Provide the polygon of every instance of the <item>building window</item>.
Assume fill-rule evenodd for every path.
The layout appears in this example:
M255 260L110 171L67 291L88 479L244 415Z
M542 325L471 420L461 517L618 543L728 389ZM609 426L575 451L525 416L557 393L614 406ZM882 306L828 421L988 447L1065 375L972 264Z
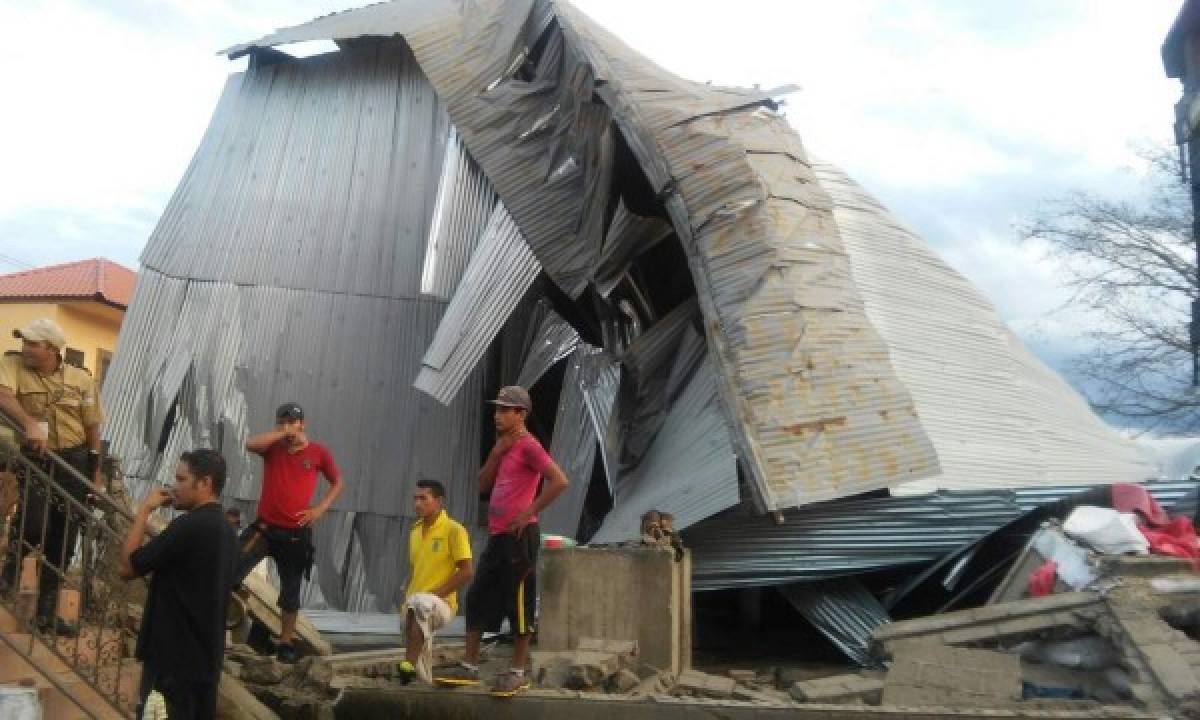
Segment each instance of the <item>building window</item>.
M97 349L97 385L102 386L112 361L112 352L102 349Z
M82 351L67 347L64 352L65 360L67 364L75 366L75 367L84 368L84 354Z

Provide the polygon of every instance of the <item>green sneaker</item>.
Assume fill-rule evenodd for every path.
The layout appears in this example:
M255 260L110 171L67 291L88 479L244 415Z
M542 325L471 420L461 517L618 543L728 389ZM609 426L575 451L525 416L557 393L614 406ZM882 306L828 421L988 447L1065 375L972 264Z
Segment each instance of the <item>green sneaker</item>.
M519 692L530 687L530 682L528 677L525 673L518 674L509 670L497 676L491 688L490 694L495 697L509 698L514 696Z
M479 684L479 673L478 668L469 667L461 662L435 667L433 671L434 681L436 685L451 687L474 685Z

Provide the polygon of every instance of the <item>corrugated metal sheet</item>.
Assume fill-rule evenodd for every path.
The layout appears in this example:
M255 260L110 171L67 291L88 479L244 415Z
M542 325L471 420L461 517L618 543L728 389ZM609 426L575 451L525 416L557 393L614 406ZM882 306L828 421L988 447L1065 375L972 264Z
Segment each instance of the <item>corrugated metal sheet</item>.
M528 388L532 387L550 368L573 352L580 346L581 340L574 328L555 312L548 310L540 321L531 340L524 364L515 384Z
M600 435L589 417L589 399L595 392L596 385L606 381L614 361L603 351L583 343L569 357L558 406L550 452L569 479L570 484L565 492L549 507L539 515L539 523L544 532L574 537L579 526L580 517L587 494Z
M891 621L888 613L879 602L856 578L840 578L831 580L780 586L779 590L793 606L850 659L862 666L872 667L880 664L870 655L869 646L874 630Z
M659 218L640 216L629 210L621 198L606 235L604 243L592 280L600 294L607 297L630 267L632 259L638 254L651 248L674 232L669 222Z
M538 275L540 266L503 204L497 204L478 247L472 256L456 292L422 361L414 386L444 404L451 402L464 382L473 372L489 346Z
M255 43L227 49L232 57L251 48L310 39L403 35L418 56L465 141L521 227L550 276L572 297L581 294L600 250L612 168L613 139L608 106L595 100L591 71L556 32L521 78L515 76L551 18L547 2L535 9L532 0L484 0L464 7L454 2L399 2L328 16L298 28L280 31Z
M438 185L412 178L438 178L449 124L441 104L403 43L389 43L284 63L251 65L243 76L232 76L197 153L149 241L141 261L147 266L177 277L384 297L418 298L427 237Z
M736 462L718 403L715 373L701 346L700 358L681 358L681 362L690 364L690 375L680 374L681 392L641 462L631 471L620 475L614 489L614 506L590 542L609 543L639 538L641 515L652 508L674 514L676 528L686 528L739 502Z
M729 426L763 508L784 507L853 494L935 473L937 460L912 411L911 401L889 366L886 349L865 318L825 196L813 180L798 139L783 119L762 109L770 94L702 85L675 78L632 51L565 3L479 2L464 12L457 4L432 0L425 3L394 3L321 19L229 50L230 54L300 39L400 34L408 41L473 154L512 213L550 277L570 295L577 296L599 261L612 157L611 117L621 130L656 190L664 195L676 230L690 254ZM551 6L559 27L551 26L536 66L520 77L515 72L538 36L529 13L540 19Z
M753 515L741 510L705 522L684 533L685 544L693 550L693 588L700 591L743 586L777 585L887 569L930 562L994 530L1036 506L1059 500L1082 490L1087 486L1062 486L1012 490L966 491L940 491L933 494L830 502L784 512L783 524L776 524L770 517ZM1146 484L1152 495L1166 508L1185 512L1194 504L1197 482Z
M565 3L555 3L556 15L571 45L579 48L603 83L600 92L656 191L663 193L676 230L688 253L734 439L762 508L770 509L801 505L926 477L938 470L936 455L922 430L906 389L896 378L884 344L865 315L827 197L816 182L799 139L786 120L766 107L762 95L704 86L674 78Z
M333 605L391 607L405 568L395 542L405 531L410 485L423 476L447 481L453 513L473 527L482 394L480 359L528 294L540 267L573 298L591 278L610 283L632 251L662 235L661 224L620 215L605 234L616 124L667 209L698 289L703 337L682 310L651 325L623 356L622 410L611 411L618 371L604 367L594 392L566 398L563 454L585 465L584 416L606 438L602 456L617 500L599 538L633 538L641 511L654 507L672 512L683 527L738 503L735 451L760 509L799 506L929 477L940 472L934 449L876 323L887 324L851 262L860 237L842 238L834 203L813 172L799 139L763 92L705 86L666 74L564 3L529 0L403 0L322 18L256 42L257 47L317 38L405 37L302 61L258 62L230 80L206 137L146 249L143 285L131 315L122 348L135 348L111 381L121 409L109 432L146 482L166 472L162 458L201 442L237 449L248 430L270 422L270 410L284 397L315 407L314 432L346 460L350 488L330 524L319 528L321 593ZM937 498L877 508L884 522L868 527L833 504L795 521L841 533L828 539L762 525L763 519L717 518L696 531L698 587L775 584L928 560L951 539L979 532L981 522L1019 511L1013 495L993 495L936 510ZM1015 376L1036 379L1030 402L1064 423L1076 422L1078 409L1061 410L1045 369L1014 352ZM1043 482L1068 475L1073 441L1068 430L1052 424L1038 441L1047 459ZM234 453L232 495L256 497L253 461ZM502 337L501 365L523 362L530 350ZM445 107L487 181L448 133ZM1115 434L1093 423L1094 443L1117 442ZM483 210L491 205L489 182L501 200L482 229Z
M910 390L923 426L938 454L942 473L904 486L905 491L1123 482L1150 479L1155 473L1133 442L1121 438L1093 412L1075 390L1031 354L1001 321L993 307L969 282L945 264L871 196L833 165L818 162L814 167L817 177L834 202L834 213L850 260L855 284L860 288L868 317L887 343L897 375Z
M421 292L448 299L452 296L479 241L496 204L496 197L486 178L463 146L452 126L447 139L444 163L433 215L430 240L427 244L421 283Z
M684 386L679 374L692 372L704 353L703 341L685 344L691 334L693 340L700 340L691 328L697 317L695 303L689 302L674 309L635 338L619 358L624 369L615 414L616 428L610 428L606 437L610 456L619 458L619 472L624 474L640 462L665 420L677 393Z
M330 447L346 478L347 490L316 529L320 591L309 598L341 608L392 610L398 600L407 558L397 544L411 518L411 490L419 478L439 479L448 487L451 513L473 529L478 507L474 478L479 463L484 392L481 371L466 374L458 399L446 408L410 385L447 307L445 299L419 293L421 270L436 192L442 180L445 122L431 89L401 44L393 44L276 66L258 66L230 80L203 143L149 242L136 292L104 390L109 417L104 433L131 473L135 492L168 478L179 452L202 444L221 448L231 468L225 499L251 513L260 488L260 461L242 450L246 435L271 427L273 410L282 400L296 400L308 409L310 435ZM443 221L460 231L463 248L483 232L479 209L487 196L474 178L474 199L445 205ZM444 288L456 287L453 262L439 269ZM461 162L445 165L446 172L462 172Z

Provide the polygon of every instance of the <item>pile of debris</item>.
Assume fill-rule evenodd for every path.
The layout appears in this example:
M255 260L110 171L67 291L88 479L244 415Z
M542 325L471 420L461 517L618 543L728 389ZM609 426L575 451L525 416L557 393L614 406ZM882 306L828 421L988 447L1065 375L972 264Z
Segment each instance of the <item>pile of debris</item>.
M574 651L532 652L533 680L538 688L558 688L585 693L601 693L650 698L672 696L744 701L771 704L791 704L791 697L775 689L774 675L760 674L753 670L730 670L727 675L708 674L694 669L685 669L677 674L651 666L640 660L636 643L629 641L615 641L583 637Z
M857 703L909 707L1029 708L1097 711L1122 705L1152 712L1181 711L1194 697L1200 697L1200 634L1200 583L1184 561L1116 556L1103 564L1102 589L1062 593L1005 602L885 625L875 631L871 650L886 663L886 675L851 674L796 683L790 690L796 700L815 703Z

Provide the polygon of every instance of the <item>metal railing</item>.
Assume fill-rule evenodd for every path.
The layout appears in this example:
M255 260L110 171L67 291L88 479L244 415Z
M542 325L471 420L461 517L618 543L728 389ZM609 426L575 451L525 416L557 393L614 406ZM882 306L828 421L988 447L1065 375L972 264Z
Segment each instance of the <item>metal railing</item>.
M0 412L0 525L5 533L0 554L0 603L18 622L17 632L0 632L0 640L46 676L48 680L92 718L104 709L92 707L46 663L48 652L100 695L119 714L133 718L138 698L138 679L132 654L138 625L132 607L142 607L147 586L142 582L124 582L118 575L124 536L132 518L118 468L111 462L105 467L110 493L101 490L56 452L36 453L26 448L22 427Z

